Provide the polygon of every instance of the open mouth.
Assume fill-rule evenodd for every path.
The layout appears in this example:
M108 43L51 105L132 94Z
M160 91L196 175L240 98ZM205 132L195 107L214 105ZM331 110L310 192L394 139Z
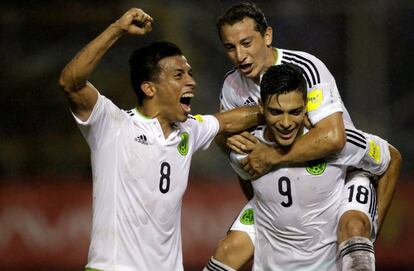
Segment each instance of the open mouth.
M183 110L187 114L191 112L191 105L190 107L191 100L194 96L194 94L192 93L185 93L181 96L180 101L180 103Z
M294 130L288 130L290 131L285 130L283 131L279 130L279 134L281 138L286 139L288 139L292 137Z
M251 72L252 68L252 64L241 64L238 66L240 70L241 71L244 73L248 73Z

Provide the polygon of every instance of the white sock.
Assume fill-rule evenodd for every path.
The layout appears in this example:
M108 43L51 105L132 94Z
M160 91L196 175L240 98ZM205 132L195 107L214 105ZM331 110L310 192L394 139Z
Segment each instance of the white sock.
M236 271L236 270L230 267L225 264L220 262L212 257L211 257L206 267L204 267L203 271Z
M342 259L342 271L375 271L375 256L374 251L373 244L368 238L357 236L344 241L339 245L340 258Z

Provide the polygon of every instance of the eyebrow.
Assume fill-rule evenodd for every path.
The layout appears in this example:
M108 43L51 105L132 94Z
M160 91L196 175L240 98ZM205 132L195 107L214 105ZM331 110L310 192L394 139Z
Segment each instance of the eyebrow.
M178 72L187 73L185 72L192 73L193 71L193 69L191 68L187 69L189 70L181 68L175 68L177 69L173 69L172 72Z
M238 41L237 43L242 43L248 41L246 40L251 40L252 38L252 36L249 36L245 37ZM226 46L234 46L234 43L228 42L224 42L223 45Z
M240 40L240 43L246 42L247 40L251 40L251 37L249 36L247 37L246 37Z
M290 112L300 110L304 110L302 109L306 106L302 106L301 104L301 106L290 109L287 111ZM268 110L283 111L284 111L283 109L279 108L272 107L268 106L267 109Z

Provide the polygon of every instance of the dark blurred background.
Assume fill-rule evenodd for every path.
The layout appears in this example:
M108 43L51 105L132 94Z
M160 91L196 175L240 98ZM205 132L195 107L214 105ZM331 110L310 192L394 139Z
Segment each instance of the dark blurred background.
M122 108L128 109L135 106L135 98L129 83L127 60L132 50L155 40L170 40L180 46L192 67L198 84L197 97L192 103L193 113L215 113L219 107L219 94L225 73L232 67L225 55L216 33L215 20L226 8L240 1L192 1L188 0L120 1L87 1L11 1L2 3L0 7L0 79L1 88L0 97L0 183L3 188L3 204L0 209L0 232L12 227L5 222L6 206L15 206L14 196L5 201L10 184L17 195L22 187L37 187L47 184L56 184L69 186L73 183L90 186L90 173L89 150L69 112L68 104L57 84L59 73L67 62L88 42L131 7L140 7L155 19L153 32L144 37L128 36L123 38L109 51L92 76L91 81L101 92ZM414 123L411 118L414 114L414 75L413 71L414 27L414 0L373 0L357 1L299 0L273 1L254 1L264 12L274 30L274 47L305 51L317 56L326 64L335 78L344 102L356 126L365 131L376 134L386 139L401 151L404 160L400 184L413 190L414 176ZM204 186L206 182L212 186L233 185L238 190L233 173L222 154L213 145L208 151L197 153L193 160L191 181ZM9 233L14 235L8 239L0 234L0 254L9 245L5 240L14 240L23 245L22 238L9 229ZM48 223L55 224L58 211L53 214L47 213Z

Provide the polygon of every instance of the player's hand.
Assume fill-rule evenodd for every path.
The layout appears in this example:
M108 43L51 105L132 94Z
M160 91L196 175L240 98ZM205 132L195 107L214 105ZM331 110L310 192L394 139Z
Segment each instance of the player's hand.
M143 35L151 31L152 31L153 18L147 14L143 10L136 8L131 8L118 19L115 23L115 25L124 31L130 34L137 35Z
M251 177L254 180L265 174L271 170L274 165L275 167L275 162L281 155L274 147L265 145L265 144L258 142L248 156L241 161L241 165L244 171L246 171Z
M257 138L248 132L243 132L243 133L235 135L232 136L227 139L226 144L229 148L239 154L246 154L253 150L254 149L256 144L259 142Z

